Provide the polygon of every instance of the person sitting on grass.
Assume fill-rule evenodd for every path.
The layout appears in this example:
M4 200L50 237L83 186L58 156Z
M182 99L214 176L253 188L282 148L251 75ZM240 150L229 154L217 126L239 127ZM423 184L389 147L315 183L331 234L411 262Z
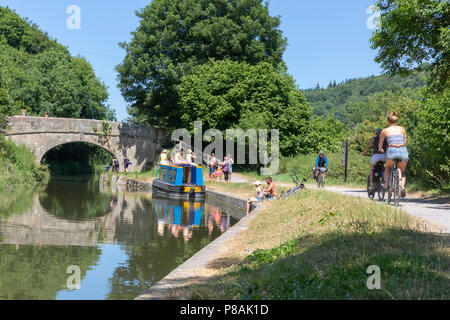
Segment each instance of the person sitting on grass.
M277 187L275 185L271 177L266 178L266 180L268 187L264 193L265 200L273 200L277 199L278 195Z
M260 181L255 181L254 184L256 188L255 193L255 197L253 198L248 198L247 205L247 209L246 213L248 214L250 213L251 205L255 202L260 202L263 200L264 196L264 190Z

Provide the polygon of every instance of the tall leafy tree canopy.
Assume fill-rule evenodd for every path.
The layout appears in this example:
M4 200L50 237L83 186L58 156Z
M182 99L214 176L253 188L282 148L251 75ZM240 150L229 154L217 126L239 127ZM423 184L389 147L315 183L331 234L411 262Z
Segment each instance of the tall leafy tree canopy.
M431 73L430 79L431 89L439 91L445 90L449 86L450 68L450 4L448 0L378 0L377 4L381 10L381 28L375 31L371 40L373 49L379 49L375 61L382 64L383 69L392 74L408 75L416 67L429 69ZM430 64L422 64L426 62Z
M21 109L25 109L31 115L44 115L46 111L51 116L77 118L104 119L110 120L115 118L114 113L105 103L108 97L106 87L96 76L92 67L83 57L72 57L67 49L50 38L35 25L21 18L14 12L8 8L0 7L0 114L7 115L19 114Z
M199 67L195 73L184 77L180 86L180 99L182 118L184 126L192 130L194 121L203 120L203 130L213 128L225 131L236 126L244 130L251 129L278 129L280 133L280 150L283 155L294 154L306 151L306 147L303 143L304 136L308 133L311 112L302 93L296 88L292 79L289 75L280 73L276 68L266 62L253 66L245 62L241 63L228 60L212 61Z
M182 77L191 73L200 65L206 63L211 58L218 60L228 59L239 62L245 62L254 65L264 61L278 68L283 67L282 56L286 46L286 40L279 29L280 19L269 15L268 4L263 4L261 0L153 0L148 6L136 13L141 20L131 42L121 44L126 51L126 58L117 68L119 75L119 86L126 101L131 104L129 112L135 122L176 129L181 123L178 90Z

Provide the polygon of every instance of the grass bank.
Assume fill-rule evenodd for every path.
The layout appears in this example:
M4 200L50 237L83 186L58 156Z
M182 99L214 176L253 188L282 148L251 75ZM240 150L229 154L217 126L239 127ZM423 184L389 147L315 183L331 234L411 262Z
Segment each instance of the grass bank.
M217 257L203 273L211 276L194 278L189 285L172 293L171 298L206 299L448 299L450 292L450 239L448 235L434 234L431 227L399 210L365 200L322 191L306 190L289 199L265 203L266 207L254 218L248 229L242 232L227 249L227 253ZM381 289L369 290L367 284L370 275L366 270L374 264L380 268ZM236 186L225 184L223 192L241 191L241 197L247 197L252 187L244 184ZM223 186L217 185L217 190Z
M44 166L40 166L35 163L35 156L30 150L23 146L18 146L12 142L4 139L0 136L0 213L7 211L16 202L21 199L22 195L32 190L39 185L46 184L49 178L48 169Z

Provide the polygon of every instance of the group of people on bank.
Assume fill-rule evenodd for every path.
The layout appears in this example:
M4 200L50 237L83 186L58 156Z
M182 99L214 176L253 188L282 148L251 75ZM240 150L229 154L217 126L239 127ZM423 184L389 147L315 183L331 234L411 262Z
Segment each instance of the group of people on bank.
M223 161L220 161L216 158L214 153L212 153L210 158L209 161L209 180L211 181L216 180L229 182L231 181L232 169L234 162L231 156L230 155L226 156L225 156Z
M167 150L163 150L160 156L159 163L159 164L168 165L177 165L190 164L194 164L195 154L190 148L187 152L185 156L184 153L184 149L182 148L177 152L173 152L169 160L168 153L170 152Z

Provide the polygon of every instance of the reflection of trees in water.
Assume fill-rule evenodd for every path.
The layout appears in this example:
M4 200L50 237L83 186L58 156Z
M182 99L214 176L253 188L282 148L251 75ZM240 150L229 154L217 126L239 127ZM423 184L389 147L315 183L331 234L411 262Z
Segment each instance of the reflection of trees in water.
M12 299L17 300L42 300L55 299L58 290L67 289L67 280L70 275L66 273L67 269L70 265L76 265L80 267L81 271L81 279L85 276L90 267L98 262L101 252L100 248L94 247L82 247L74 246L66 247L44 246L45 247L25 245L27 246L0 245L0 300Z
M40 203L45 210L54 215L63 218L73 220L78 220L89 219L105 215L110 210L111 202L111 195L100 192L98 186L98 182L92 181L88 183L83 182L51 181L48 186L45 193L40 195Z
M9 202L10 194L6 194L0 193L0 221L6 218L14 215L21 214L31 207L33 203L33 199L35 194L35 190L31 190L31 191L20 193L15 201L12 203Z

